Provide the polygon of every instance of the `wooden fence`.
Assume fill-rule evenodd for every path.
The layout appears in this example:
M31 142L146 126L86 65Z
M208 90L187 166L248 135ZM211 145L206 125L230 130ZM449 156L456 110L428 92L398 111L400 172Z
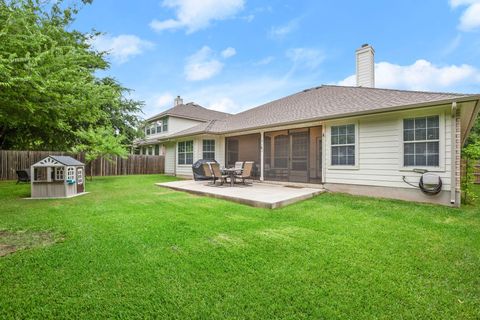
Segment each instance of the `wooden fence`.
M87 175L90 175L91 168L94 176L124 175L143 174L155 174L164 173L164 156L142 155L130 155L124 159L117 157L111 162L102 158L94 161L86 166L85 170ZM0 150L0 180L12 180L17 179L16 170L29 169L31 165L50 155L68 155L73 157L82 162L86 162L84 153L74 154L66 152L46 151L22 151Z

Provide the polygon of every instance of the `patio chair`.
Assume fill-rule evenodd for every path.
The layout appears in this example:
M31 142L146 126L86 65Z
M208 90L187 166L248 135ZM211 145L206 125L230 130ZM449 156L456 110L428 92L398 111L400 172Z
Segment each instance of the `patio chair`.
M24 182L29 183L30 181L30 177L28 171L24 170L16 170L17 178L17 184L21 182Z
M213 173L214 179L214 185L216 182L216 180L219 180L221 185L222 185L226 182L227 182L228 175L223 175L220 169L220 165L217 163L211 163L210 165Z
M209 163L204 163L203 162L202 167L204 173L204 177L206 178L210 178L213 181L208 184L215 184L215 180L216 180L215 176L214 176Z
M247 179L251 179L253 184L253 168L254 162L252 161L246 161L244 164L242 173L239 175L235 175L235 179L241 179L242 183L245 184Z
M236 162L235 163L235 167L234 167L236 171L234 172L237 174L241 174L243 168L244 162L242 161L238 161Z

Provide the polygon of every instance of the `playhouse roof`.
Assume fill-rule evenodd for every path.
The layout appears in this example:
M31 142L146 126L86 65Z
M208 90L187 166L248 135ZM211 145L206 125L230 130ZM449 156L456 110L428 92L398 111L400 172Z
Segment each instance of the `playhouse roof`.
M69 156L55 156L49 155L49 156L41 160L33 165L34 166L53 166L57 165L72 166L84 166L84 163L81 162Z

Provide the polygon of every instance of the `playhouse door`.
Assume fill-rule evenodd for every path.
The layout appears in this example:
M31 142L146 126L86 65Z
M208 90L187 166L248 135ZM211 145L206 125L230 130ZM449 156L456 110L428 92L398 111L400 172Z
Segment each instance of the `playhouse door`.
M77 193L83 193L84 191L84 187L83 168L77 168Z

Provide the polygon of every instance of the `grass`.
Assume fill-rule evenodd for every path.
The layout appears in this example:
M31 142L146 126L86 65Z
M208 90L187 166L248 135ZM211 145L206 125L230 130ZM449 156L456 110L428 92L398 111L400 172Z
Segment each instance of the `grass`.
M466 206L461 209L336 194L326 194L282 209L272 210L253 208L221 200L195 196L154 186L154 182L172 180L163 175L98 178L87 184L88 195L65 200L23 200L29 193L29 186L0 182L0 230L14 234L31 232L51 234L53 238L62 240L52 245L21 250L0 258L0 318L95 318L256 319L278 318L293 319L454 319L479 319L480 312L480 209L474 206Z

